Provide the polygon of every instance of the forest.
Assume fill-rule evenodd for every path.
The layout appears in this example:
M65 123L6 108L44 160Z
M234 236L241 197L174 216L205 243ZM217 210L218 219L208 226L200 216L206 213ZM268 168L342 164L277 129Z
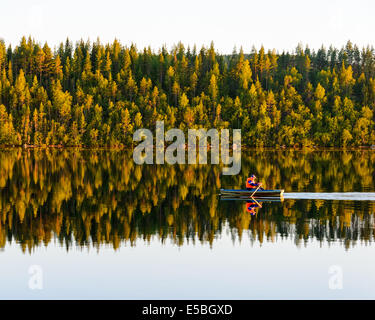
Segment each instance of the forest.
M244 53L242 48L233 50L232 54L221 54L215 50L213 42L209 47L191 48L179 43L168 50L164 45L156 52L149 47L139 51L135 45L125 46L116 40L109 44L102 44L99 39L94 42L80 40L75 45L68 39L52 50L46 42L43 46L31 38L23 37L18 45L13 47L0 40L0 145L69 146L99 147L132 147L133 132L139 128L154 128L156 120L164 120L166 129L173 128L225 128L242 130L242 145L251 147L352 147L375 145L374 111L375 99L375 55L372 47L360 48L349 41L340 49L332 47L315 50L299 45L292 53L253 48L250 53Z

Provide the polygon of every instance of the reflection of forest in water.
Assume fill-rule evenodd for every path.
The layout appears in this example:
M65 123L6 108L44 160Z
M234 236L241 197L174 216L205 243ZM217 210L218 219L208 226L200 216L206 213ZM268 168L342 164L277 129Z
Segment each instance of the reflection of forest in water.
M135 245L137 239L164 241L169 238L178 245L188 242L207 242L212 244L227 225L234 237L243 237L248 234L251 242L276 241L281 238L293 238L297 246L312 238L325 242L341 240L347 248L358 243L374 241L374 203L312 200L288 200L283 203L265 203L256 216L250 216L246 211L244 202L220 202L217 191L221 187L243 188L248 173L256 173L268 188L282 188L288 191L330 192L375 191L375 151L316 151L312 152L288 151L252 151L251 155L242 152L242 172L236 176L221 176L221 167L208 165L134 165L131 152L125 151L58 149L36 150L11 149L0 151L0 249L8 242L15 241L21 245L23 250L31 249L36 246L47 245L55 238L62 246L70 247L74 245L99 247L104 244L110 244L116 249L123 243Z

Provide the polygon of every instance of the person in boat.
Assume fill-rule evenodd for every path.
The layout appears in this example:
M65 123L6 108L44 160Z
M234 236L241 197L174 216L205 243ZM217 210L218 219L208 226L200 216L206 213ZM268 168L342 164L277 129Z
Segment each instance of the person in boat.
M262 183L256 183L256 177L253 173L248 179L247 177L246 184L246 188L249 189L255 189L259 187L259 190L265 190L261 187L262 185Z
M247 201L246 206L246 211L252 215L256 215L256 209L258 208L262 208L262 205L258 202L252 200L248 200L250 201Z

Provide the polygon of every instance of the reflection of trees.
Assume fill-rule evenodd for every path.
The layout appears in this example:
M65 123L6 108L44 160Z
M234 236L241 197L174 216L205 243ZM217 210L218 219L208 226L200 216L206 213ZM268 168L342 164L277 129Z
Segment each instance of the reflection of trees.
M374 203L364 202L359 204L345 201L325 201L322 206L321 200L299 200L269 205L265 204L260 215L259 213L257 218L252 217L245 212L243 204L235 204L235 210L232 204L225 203L225 209L238 212L227 217L232 232L238 235L240 239L244 237L244 233L249 234L251 242L276 241L277 238L282 239L292 237L298 246L306 244L309 239L313 239L323 242L341 241L348 248L359 240L366 243L374 240L374 227L373 214L375 207Z
M55 237L60 244L68 248L73 245L99 247L103 244L111 244L116 250L123 241L134 245L138 238L148 241L155 237L163 241L169 238L179 245L187 241L213 242L227 222L232 232L242 238L245 233L250 233L251 241L275 241L277 237L293 237L298 246L312 237L321 241L343 241L347 247L359 241L371 242L374 237L373 218L374 204L364 202L359 203L312 201L287 201L265 206L255 218L246 213L244 202L219 202L217 195L219 187L240 187L244 185L247 173L256 172L270 188L284 188L289 191L351 191L374 190L375 182L374 171L375 153L369 151L353 152L257 152L250 159L244 152L241 176L221 176L220 166L196 165L183 165L167 166L148 165L138 166L133 163L130 152L119 151L63 149L32 150L10 149L0 151L0 247L4 247L7 241L18 241L24 250L49 243Z

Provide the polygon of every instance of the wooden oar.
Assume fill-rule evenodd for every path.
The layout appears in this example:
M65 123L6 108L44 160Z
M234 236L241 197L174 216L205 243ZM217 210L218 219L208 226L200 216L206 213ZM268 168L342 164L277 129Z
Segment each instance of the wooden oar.
M262 208L262 204L261 206L256 199L251 196L252 200L256 202L257 205L261 208Z
M255 191L251 194L251 197L253 197L253 195L257 192L260 187L260 186L259 184Z

